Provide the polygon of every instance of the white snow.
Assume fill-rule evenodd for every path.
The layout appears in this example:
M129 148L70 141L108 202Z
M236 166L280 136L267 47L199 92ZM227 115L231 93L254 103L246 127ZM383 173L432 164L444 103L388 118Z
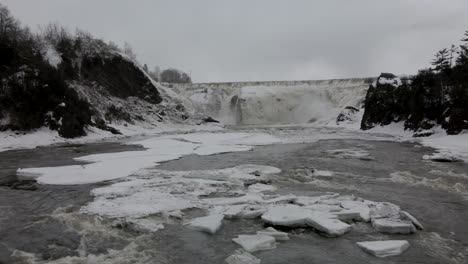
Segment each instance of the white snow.
M46 43L48 44L44 44L44 47L42 52L44 57L49 64L54 67L57 68L58 66L62 61L62 60L61 56L53 46L52 44Z
M389 84L395 87L398 87L402 85L402 82L400 78L399 77L391 78L379 77L378 79L378 83L382 85Z
M220 134L210 133L192 133L192 134L168 136L127 143L134 145L140 145L146 148L146 150L140 151L129 151L114 153L98 154L75 158L75 160L85 162L93 162L89 164L68 166L18 169L17 172L18 175L26 177L37 177L38 183L63 185L72 184L85 184L116 179L128 176L136 172L141 169L155 167L157 163L177 159L185 155L195 154L202 155L209 155L220 153L239 151L246 151L253 147L241 145L247 142L254 143L258 138L259 144L266 144L269 142L275 142L278 140L270 135L262 134L232 133L224 133ZM247 166L244 170L251 170Z
M410 244L405 240L389 240L385 241L377 241L357 242L358 246L368 253L378 257L382 258L399 255L409 248Z
M193 229L212 234L215 234L221 227L224 216L220 214L214 214L208 216L196 218L191 220L187 225L189 227Z
M257 258L248 252L247 252L243 250L236 250L233 255L229 256L225 261L229 264L260 264L261 262L261 260Z
M239 245L245 250L251 253L257 251L275 249L276 245L275 238L271 236L267 235L262 235L256 234L258 235L240 235L236 238L232 239L235 243Z

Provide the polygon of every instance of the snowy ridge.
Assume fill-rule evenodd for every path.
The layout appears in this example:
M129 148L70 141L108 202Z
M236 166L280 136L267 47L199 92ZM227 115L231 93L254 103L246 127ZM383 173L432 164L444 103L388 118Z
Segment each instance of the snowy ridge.
M305 81L244 82L232 83L206 83L177 85L175 88L189 107L194 111L203 113L230 125L239 124L249 125L266 124L303 124L307 123L322 124L329 124L335 121L338 114L347 106L360 108L369 86L375 80L372 78L365 78L361 79L348 79Z

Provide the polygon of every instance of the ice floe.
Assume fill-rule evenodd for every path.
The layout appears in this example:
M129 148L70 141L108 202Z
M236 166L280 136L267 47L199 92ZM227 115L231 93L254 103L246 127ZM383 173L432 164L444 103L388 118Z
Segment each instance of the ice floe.
M357 245L365 251L370 254L381 258L400 255L406 250L408 249L410 245L407 241L403 240L389 240L385 241L374 241L362 242L358 242Z
M235 243L239 245L245 250L251 253L257 251L274 249L276 248L276 244L274 236L255 234L257 235L240 235L236 238L232 239Z
M21 168L16 171L18 175L26 177L35 177L39 183L63 185L72 184L84 184L117 179L131 175L142 169L153 167L159 165L157 163L178 159L185 155L195 154L198 155L211 155L221 153L251 150L252 146L278 143L279 139L267 134L253 133L193 133L170 136L166 136L128 143L132 145L140 145L147 149L140 151L129 151L113 153L98 154L75 158L78 161L92 163L89 164L54 167L32 168ZM239 168L240 171L249 171L253 169L247 166L244 168ZM267 174L274 173L279 169L274 168L274 170L265 172Z
M261 262L261 260L257 258L248 252L243 250L237 250L232 255L227 258L226 258L225 262L228 264L260 264Z
M375 230L383 233L400 234L410 234L415 232L416 231L414 226L411 221L402 220L400 219L385 218L382 218L378 219L372 219L372 224Z
M276 241L282 241L289 240L289 238L288 233L279 231L271 227L269 227L264 230L260 231L257 231L257 234L262 235L266 235L274 237Z
M224 216L220 214L215 214L207 216L196 218L191 220L187 225L189 227L193 229L201 231L212 234L215 234L221 227Z
M424 228L422 224L413 216L409 213L405 211L400 211L400 214L401 218L406 219L412 222L415 227L420 230L424 230Z

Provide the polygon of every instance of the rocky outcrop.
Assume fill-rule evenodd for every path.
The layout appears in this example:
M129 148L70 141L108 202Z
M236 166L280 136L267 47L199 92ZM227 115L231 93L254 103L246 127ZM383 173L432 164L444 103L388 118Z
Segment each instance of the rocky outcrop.
M453 85L449 85L441 76L430 71L423 71L411 79L401 79L392 74L384 73L380 76L376 82L371 85L367 93L364 106L365 110L361 124L361 129L366 130L370 129L376 126L385 126L397 122L404 122L404 128L415 132L415 136L427 136L432 134L431 129L436 126L440 126L446 130L448 134L458 134L463 130L468 128L468 104L466 90L463 86Z

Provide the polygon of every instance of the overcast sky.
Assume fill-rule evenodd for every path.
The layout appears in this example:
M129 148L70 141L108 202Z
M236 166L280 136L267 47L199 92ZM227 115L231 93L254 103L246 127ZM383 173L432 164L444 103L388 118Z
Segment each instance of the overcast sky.
M320 79L375 76L382 72L415 73L417 69L428 66L435 52L453 43L457 45L468 25L468 0L462 0L304 0L189 0L183 1L131 0L0 0L3 4L7 5L16 17L33 28L51 22L58 22L70 29L81 28L101 38L122 44L126 41L132 45L141 63L146 63L150 66L175 67L190 73L195 82L231 81Z

